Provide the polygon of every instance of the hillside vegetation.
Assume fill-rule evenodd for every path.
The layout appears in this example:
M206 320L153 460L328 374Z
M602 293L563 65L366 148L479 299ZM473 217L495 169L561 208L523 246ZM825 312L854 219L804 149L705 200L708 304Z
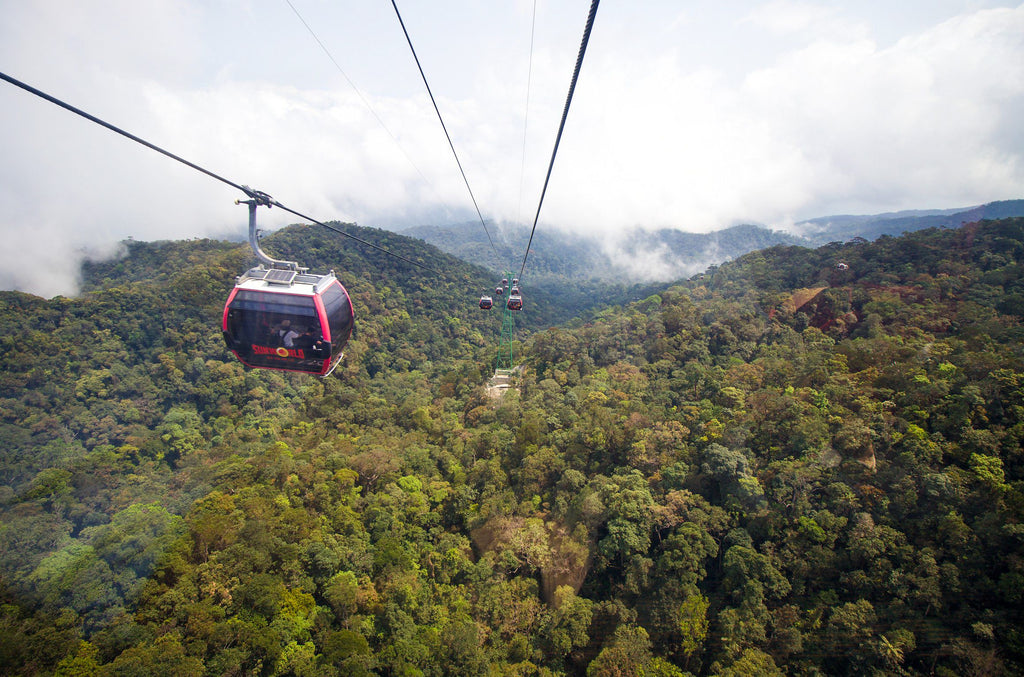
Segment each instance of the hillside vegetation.
M475 309L474 291L494 284L488 273L382 230L358 233L445 272L441 278L296 228L274 236L274 253L338 272L355 302L358 330L336 375L328 379L246 370L223 348L218 321L232 278L250 264L244 247L213 242L130 244L125 258L85 270L88 292L76 300L0 293L0 472L1 663L9 674L510 675L999 675L1024 671L1024 218L811 249L781 246L749 254L694 281L552 328L525 311L516 386L495 402L485 392L499 320ZM555 297L543 301L551 318L568 313Z
M751 224L737 225L708 233L686 232L685 225L651 230L635 229L618 232L616 241L610 241L608 233L566 233L542 229L537 231L529 261L529 280L531 287L556 288L560 286L571 292L596 280L624 284L686 277L753 251L781 244L813 247L860 238L872 241L884 235L899 237L902 233L930 228L955 228L967 223L1024 216L1024 200L1003 200L963 209L911 211L871 215L838 215L819 217L794 224L792 233ZM493 271L503 271L512 261L517 267L530 235L528 227L491 224L486 234L477 221L447 226L419 226L406 229L404 233L424 240L457 257L478 263ZM586 295L579 294L573 305L590 307ZM624 296L618 302L631 300Z
M708 267L756 250L779 244L809 244L801 238L755 225L739 225L708 233L693 233L670 229L624 231L614 242L601 233L577 234L539 229L531 246L527 279L531 287L554 288L561 287L570 294L597 281L627 285L648 283L653 279L669 279L689 276ZM518 274L523 250L530 239L530 228L490 225L491 241L478 222L447 226L424 226L409 228L404 233L424 240L457 257L476 262L494 271L504 270L512 261Z

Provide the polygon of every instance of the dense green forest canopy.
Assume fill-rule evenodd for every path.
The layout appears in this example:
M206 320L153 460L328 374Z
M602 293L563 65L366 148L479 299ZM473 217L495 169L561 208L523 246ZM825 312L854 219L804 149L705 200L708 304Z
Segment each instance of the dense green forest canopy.
M1024 219L1009 219L810 249L782 246L760 251L639 299L551 326L573 310L558 296L526 300L514 388L495 400L486 388L499 321L474 306L494 275L384 230L358 234L445 273L440 277L298 226L279 233L268 243L275 254L337 271L355 303L358 327L341 367L328 379L242 368L223 347L218 320L234 277L252 263L244 246L218 242L128 243L125 257L83 269L84 294L73 300L0 292L0 663L9 674L509 675L1004 674L1024 671Z

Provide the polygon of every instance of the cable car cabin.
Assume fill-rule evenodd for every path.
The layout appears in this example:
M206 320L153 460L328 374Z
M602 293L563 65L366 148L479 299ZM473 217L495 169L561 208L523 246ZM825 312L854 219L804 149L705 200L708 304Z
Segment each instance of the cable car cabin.
M510 295L515 296L520 295L520 291L518 287L519 286L513 286L511 290Z
M523 306L522 298L517 294L511 294L507 302L507 307L509 310L516 311L521 310Z
M259 266L251 269L238 279L224 309L222 329L226 344L245 366L315 374L323 377L330 374L341 359L354 325L354 313L348 293L332 272L322 275Z
M513 287L518 287L519 283L519 279L517 278L513 278L512 283Z
M479 306L481 309L488 310L493 307L493 302L491 296L482 296L479 302Z
M496 297L503 297L504 295L504 291L503 287L499 286L495 288L495 292L494 293Z

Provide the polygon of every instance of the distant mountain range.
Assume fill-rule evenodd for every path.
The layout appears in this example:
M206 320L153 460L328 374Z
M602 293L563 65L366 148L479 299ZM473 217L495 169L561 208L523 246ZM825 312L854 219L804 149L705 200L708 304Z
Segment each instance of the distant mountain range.
M798 223L798 227L812 247L835 241L848 241L856 236L872 241L883 235L895 236L902 233L934 227L941 228L958 227L962 224L988 219L997 219L1024 216L1024 200L1005 200L972 207L943 210L914 210L866 216L845 215L821 217Z
M751 224L744 224L709 233L690 233L672 229L635 230L612 242L601 242L596 238L550 230L538 230L531 246L529 265L530 277L539 282L591 279L631 283L687 277L749 252L777 245L798 245L813 248L831 242L862 238L872 241L883 235L897 236L902 233L934 227L946 228L980 220L1024 216L1024 200L1008 200L959 209L905 211L872 215L840 215L821 217L797 223L794 228L798 235ZM497 272L513 267L516 274L529 236L528 228L514 229L488 224L490 240L477 221L447 226L422 225L402 230L402 234L422 239L445 252Z
M538 230L533 240L528 261L529 276L535 282L594 280L630 283L673 280L688 276L751 251L779 244L810 245L807 239L755 225L739 225L710 233L690 233L669 229L630 232L617 240L605 242L593 237L550 230ZM446 226L419 226L403 230L401 234L422 239L445 252L497 272L511 268L514 275L518 274L529 235L528 229L521 232L498 228L493 224L488 224L494 248L478 221Z

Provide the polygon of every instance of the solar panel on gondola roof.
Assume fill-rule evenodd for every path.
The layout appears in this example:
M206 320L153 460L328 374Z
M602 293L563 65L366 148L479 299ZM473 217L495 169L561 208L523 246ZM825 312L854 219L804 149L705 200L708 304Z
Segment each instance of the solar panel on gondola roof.
M263 279L268 283L284 285L290 285L294 280L298 272L293 270L271 269L266 274Z

